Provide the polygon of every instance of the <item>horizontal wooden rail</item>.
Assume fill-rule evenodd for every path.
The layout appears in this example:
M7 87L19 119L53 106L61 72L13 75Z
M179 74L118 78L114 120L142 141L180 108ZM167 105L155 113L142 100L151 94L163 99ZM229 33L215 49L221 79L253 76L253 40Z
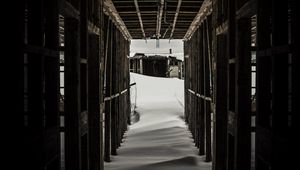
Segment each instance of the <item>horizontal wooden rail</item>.
M204 95L200 95L202 94L197 93L194 91L190 89L188 89L189 92L194 95L207 101L212 101L211 98L212 97L207 97Z

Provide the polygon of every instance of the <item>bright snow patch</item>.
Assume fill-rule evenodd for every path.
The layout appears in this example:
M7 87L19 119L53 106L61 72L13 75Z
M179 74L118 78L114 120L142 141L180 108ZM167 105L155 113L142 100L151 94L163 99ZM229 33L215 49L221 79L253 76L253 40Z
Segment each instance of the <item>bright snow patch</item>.
M204 157L197 156L198 151L193 142L191 135L182 119L183 115L183 111L184 81L176 78L160 78L147 76L131 73L131 81L136 82L137 104L136 110L140 115L140 121L130 126L129 131L125 134L125 138L119 150L118 148L118 156L112 156L112 162L108 163L105 163L105 170L181 170L185 169L192 170L207 170L211 169L211 163L207 163L203 161Z

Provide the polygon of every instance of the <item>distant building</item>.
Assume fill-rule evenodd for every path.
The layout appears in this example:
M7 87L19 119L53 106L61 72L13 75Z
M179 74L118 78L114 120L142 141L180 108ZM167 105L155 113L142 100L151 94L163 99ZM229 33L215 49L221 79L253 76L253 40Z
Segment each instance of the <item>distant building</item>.
M156 55L148 55L148 56L142 53L137 53L132 57L130 59L130 72L132 72L150 76L163 77L175 77L181 79L183 78L182 71L183 64L182 60L178 59L174 56L162 54Z
M146 57L145 56L145 54L141 53L137 53L132 57L130 57L130 72L136 73L143 74L143 69L142 58Z

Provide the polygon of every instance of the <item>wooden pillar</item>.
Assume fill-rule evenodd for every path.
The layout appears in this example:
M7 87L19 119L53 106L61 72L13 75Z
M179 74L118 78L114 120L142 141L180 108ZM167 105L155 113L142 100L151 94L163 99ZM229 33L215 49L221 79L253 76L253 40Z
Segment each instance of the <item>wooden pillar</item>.
M265 170L269 169L268 164L267 164L270 160L271 151L270 142L271 138L269 130L270 126L271 106L270 98L271 96L271 71L270 73L271 65L271 61L269 57L265 55L259 54L260 50L264 50L270 47L270 17L271 1L258 1L257 18L257 61L256 84L257 85L256 90L257 94L256 105L257 112L256 113L256 144L255 161L257 170Z
M88 114L89 120L88 118L89 132L89 170L100 170L100 144L101 146L100 137L100 129L102 128L100 122L100 74L99 76L100 70L100 58L99 54L100 42L99 36L95 34L89 34L89 41L90 47L89 45L88 66Z
M115 25L112 28L112 60L111 71L112 69L111 76L111 81L112 95L115 95L117 92L117 75L116 70L117 66L117 56L116 49L118 48L117 45L117 33L118 31ZM117 138L116 139L117 130L117 114L118 110L117 105L117 98L112 98L111 103L111 154L113 155L117 155L117 142L116 144Z
M199 50L199 54L198 58L199 62L198 66L199 70L199 76L196 78L199 79L199 89L198 93L203 96L204 94L204 62L204 52L205 48L204 47L205 42L204 41L204 35L203 33L204 29L203 24L199 27L198 31L199 37L199 45L198 43ZM200 107L199 108L199 150L199 155L204 155L205 153L205 128L204 103L204 99L199 96L196 97L198 98Z
M79 121L81 105L80 104L80 68L79 45L79 23L77 19L71 18L65 18L65 166L66 170L81 170L81 157L80 144L81 144L80 137L80 130Z
M192 97L194 101L194 105L195 105L192 111L194 117L192 121L194 122L194 129L195 133L194 137L195 141L195 145L198 149L200 147L200 143L202 139L200 138L201 136L201 119L200 121L201 115L201 103L200 98L195 95L197 94L195 93L200 93L200 84L201 86L199 70L201 69L201 65L199 63L200 58L201 48L199 43L201 38L199 32L199 30L198 29L195 35L194 33L193 40L193 54L192 54L194 62L191 64L193 64L192 69L194 74L193 77L194 83L194 87L190 90L194 90L195 94L192 95Z
M100 124L99 122L100 130L99 138L100 142L100 159L99 157L100 165L100 170L104 170L104 117L103 119L105 109L104 106L104 96L105 98L104 91L104 80L105 74L104 70L105 62L105 40L104 29L106 29L106 26L104 26L104 16L103 5L104 1L103 0L99 0L99 7L97 7L99 11L99 17L100 37L100 53L99 51L100 59L100 82L99 89L100 87L99 93L100 99L100 109L99 118Z
M59 81L59 55L58 51L59 41L59 25L58 4L58 0L52 1L45 1L45 6L48 6L45 9L45 48L56 52L56 56L47 56L45 59L45 84L44 82L45 88L45 117L46 121L45 124L46 128L45 138L45 150L46 168L50 170L55 170L60 168L60 149L59 116Z
M27 57L28 79L28 112L27 117L28 122L26 138L26 147L25 149L28 154L25 158L28 165L31 169L38 169L43 167L43 143L44 121L45 117L44 102L45 104L44 95L44 56L40 53L28 53ZM27 29L27 43L33 46L39 47L43 47L44 38L43 21L44 17L43 4L43 0L32 0L27 3L28 14Z
M300 31L299 22L299 3L298 3L294 0L290 3L291 11L291 43L293 47L292 56L292 69L291 73L292 81L291 80L292 87L291 106L292 110L291 117L292 118L291 123L291 134L293 134L293 137L291 138L292 142L291 146L289 146L290 152L289 152L292 157L291 162L291 167L294 167L298 165L298 158L291 155L295 155L299 152L295 149L299 144L297 138L297 134L299 127L299 117L300 109L298 100L298 96L300 96L300 91L299 74L298 76L300 69L300 58L299 60L300 52L299 54L300 48L296 48L300 46L299 39L296 37L299 37L299 29Z
M236 102L235 106L236 116L236 121L235 144L235 170L250 170L251 166L251 104L251 18L240 19L237 23L236 50L236 97Z
M24 61L24 51L25 15L24 11L25 7L25 1L20 1L17 6L15 2L9 2L6 4L6 8L11 9L11 13L16 14L7 18L8 20L13 21L5 30L6 30L5 34L9 35L9 41L6 42L4 46L8 46L9 48L5 50L13 49L9 51L9 56L3 57L4 59L2 63L10 63L8 68L14 71L4 72L2 79L7 83L3 83L2 91L5 92L2 98L5 98L4 103L5 103L2 108L4 110L8 110L11 114L4 114L3 120L8 123L11 128L2 135L9 140L4 140L5 147L11 149L5 149L8 151L3 151L2 154L6 155L4 163L2 165L3 169L6 165L12 169L16 169L20 167L20 164L16 164L15 162L22 162L26 163L22 165L26 170L31 168L26 161L28 156L28 152L23 152L28 146L24 140L30 134L26 133L27 126L24 120L28 117L26 107L27 96L26 94L27 90L23 84L27 83L25 76L25 68L27 68L26 64Z
M286 52L277 54L273 54L272 59L272 75L271 79L272 95L272 125L272 148L273 148L271 160L271 164L272 168L277 169L283 169L289 167L285 164L291 161L293 156L289 153L290 136L288 103L288 88L289 78L288 65L289 55L287 50ZM274 0L272 2L272 46L275 47L283 46L288 44L288 23L289 19L288 15L288 3L287 1L280 3ZM286 155L283 158L282 155Z
M228 59L225 51L226 47L226 35L222 34L216 37L216 59L215 64L217 69L215 71L215 90L216 88L215 95L215 109L214 140L214 167L213 165L214 170L226 170L227 140L227 96L227 91L223 89L227 89L228 77L227 73L228 69L227 70L228 64L227 65Z
M184 69L185 67L184 74L185 77L183 78L185 79L184 84L184 98L185 102L184 109L184 115L185 121L188 125L189 124L188 119L189 113L188 108L189 110L188 104L189 106L189 101L188 82L189 82L188 69L189 58L185 56L189 56L188 49L188 42L186 41L184 41L184 57L185 55L184 62Z
M111 70L112 52L112 22L111 22L108 17L106 20L108 21L107 24L108 25L106 33L106 38L105 57L105 88L105 97L110 97L112 92L111 91ZM111 144L110 145L111 131L111 100L106 100L105 103L105 139L104 156L104 160L108 162L110 162Z
M204 21L203 26L203 43L204 47L203 64L204 71L203 72L203 86L205 99L203 99L204 101L204 114L203 112L205 119L205 151L206 157L205 161L209 162L212 158L211 157L211 106L210 108L211 101L207 99L210 98L210 75L209 66L210 48L209 50L210 44L208 31L210 31L208 24L209 24L209 21L207 20L211 19L209 17Z

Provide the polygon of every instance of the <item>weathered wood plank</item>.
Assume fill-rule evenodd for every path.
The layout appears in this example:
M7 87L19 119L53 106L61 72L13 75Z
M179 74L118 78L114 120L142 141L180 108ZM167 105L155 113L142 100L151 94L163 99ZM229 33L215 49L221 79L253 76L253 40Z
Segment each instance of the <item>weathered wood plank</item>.
M73 18L65 18L65 81L64 79L65 85L65 145L65 166L66 170L79 170L81 166L81 162L80 157L81 153L80 148L80 129L79 125L80 111L81 104L80 106L80 68L79 45L79 21Z

